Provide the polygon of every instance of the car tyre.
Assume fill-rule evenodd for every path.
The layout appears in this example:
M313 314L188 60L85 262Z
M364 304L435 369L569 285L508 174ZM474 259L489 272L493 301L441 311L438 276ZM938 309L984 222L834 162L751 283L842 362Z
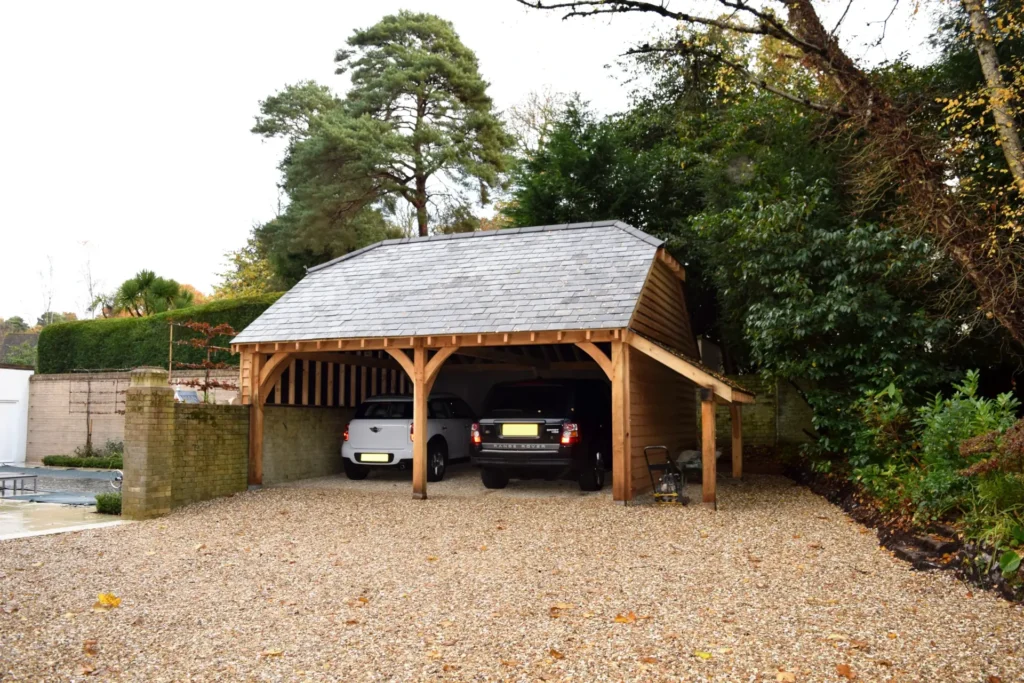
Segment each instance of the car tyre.
M503 489L509 484L509 478L507 473L503 470L491 468L484 468L481 472L481 476L482 482L487 489Z
M438 482L442 481L445 475L448 461L447 449L445 444L439 440L428 444L427 473L427 482Z
M366 479L369 473L369 468L351 461L346 458L343 461L344 472L349 480L361 480Z
M602 459L601 453L597 452L589 465L584 465L584 469L579 473L579 485L581 490L589 492L598 491L603 488L605 475L605 470Z

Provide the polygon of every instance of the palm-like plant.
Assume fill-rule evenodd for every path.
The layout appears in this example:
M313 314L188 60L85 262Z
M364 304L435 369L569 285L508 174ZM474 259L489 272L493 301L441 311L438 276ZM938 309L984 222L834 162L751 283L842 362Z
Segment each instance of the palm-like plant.
M175 280L159 277L151 270L141 270L134 277L127 280L121 285L114 296L114 309L118 312L125 312L132 317L140 317L174 309L182 308L192 305L194 299L192 293L183 289Z

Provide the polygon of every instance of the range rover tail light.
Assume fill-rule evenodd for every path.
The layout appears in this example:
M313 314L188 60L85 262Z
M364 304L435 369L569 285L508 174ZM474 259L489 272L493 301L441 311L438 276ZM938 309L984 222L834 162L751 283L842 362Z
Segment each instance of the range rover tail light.
M580 437L577 423L563 423L560 443L563 445L573 445L579 443Z
M474 445L482 445L482 437L479 423L473 423L471 426L471 443Z

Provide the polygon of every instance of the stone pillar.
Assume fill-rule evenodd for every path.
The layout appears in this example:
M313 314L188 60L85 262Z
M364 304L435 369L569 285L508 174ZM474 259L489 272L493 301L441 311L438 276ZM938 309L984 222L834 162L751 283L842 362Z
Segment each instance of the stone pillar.
M143 367L133 370L125 401L124 480L122 490L122 516L132 519L146 519L170 513L172 500L172 468L174 417L174 392L168 383L168 372L164 369Z

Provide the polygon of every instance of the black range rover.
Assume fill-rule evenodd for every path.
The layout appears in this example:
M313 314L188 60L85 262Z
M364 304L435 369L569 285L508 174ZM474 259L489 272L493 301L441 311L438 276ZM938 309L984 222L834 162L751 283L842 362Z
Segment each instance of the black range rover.
M583 491L599 491L604 483L606 471L611 461L611 408L610 387L603 381L558 379L515 382L496 385L489 394L482 417L471 429L472 461L481 467L482 480L486 488L505 488L510 478L576 478Z

